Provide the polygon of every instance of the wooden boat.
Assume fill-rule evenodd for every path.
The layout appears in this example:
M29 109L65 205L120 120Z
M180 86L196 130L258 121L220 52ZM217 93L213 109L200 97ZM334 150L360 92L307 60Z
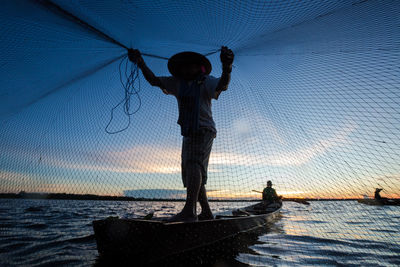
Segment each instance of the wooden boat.
M400 206L400 199L380 199L382 200L376 199L358 199L360 200L356 200L360 203L368 205L383 206L387 205L392 206Z
M276 203L262 210L255 210L253 205L242 209L234 210L228 213L217 215L215 219L193 222L175 222L169 223L161 220L127 219L110 218L103 220L94 221L93 224L98 251L101 257L124 259L133 258L137 261L144 259L149 262L155 262L171 256L180 254L203 247L205 247L235 236L242 233L250 232L264 226L268 223L273 221L278 215L283 203Z

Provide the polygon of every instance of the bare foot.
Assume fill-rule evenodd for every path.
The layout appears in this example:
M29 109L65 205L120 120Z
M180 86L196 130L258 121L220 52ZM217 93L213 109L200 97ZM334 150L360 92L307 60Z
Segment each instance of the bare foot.
M185 214L181 212L173 216L168 219L167 218L167 222L194 222L198 220L198 217L192 214Z

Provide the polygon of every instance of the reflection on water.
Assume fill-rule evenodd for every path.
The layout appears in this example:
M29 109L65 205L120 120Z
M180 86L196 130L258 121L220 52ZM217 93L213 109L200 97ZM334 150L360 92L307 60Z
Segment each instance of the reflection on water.
M291 265L318 265L331 266L344 265L348 266L371 265L377 266L400 265L400 207L379 207L363 205L352 201L341 202L335 201L312 202L311 207L295 203L285 202L279 220L255 234L244 235L214 246L205 248L169 259L159 265L187 265L192 263L215 266L274 265L278 266ZM93 264L104 265L108 262L99 260L92 228L92 221L110 216L129 218L141 217L151 211L155 211L156 216L170 216L182 208L183 202L131 202L48 200L9 200L1 199L0 204L0 262L4 265L80 265L85 266ZM248 205L248 203L211 202L214 212L221 212Z

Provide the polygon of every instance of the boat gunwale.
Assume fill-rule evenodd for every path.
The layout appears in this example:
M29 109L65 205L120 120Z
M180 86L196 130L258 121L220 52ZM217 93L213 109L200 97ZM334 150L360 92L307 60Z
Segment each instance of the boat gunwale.
M151 223L158 224L167 226L170 225L197 224L201 223L214 222L222 220L222 221L227 220L236 220L243 219L256 218L265 216L269 216L278 212L281 210L281 207L271 212L262 214L253 214L242 216L238 215L226 216L223 215L220 217L217 215L215 219L203 220L194 221L186 222L182 221L174 222L161 221L164 217L159 217L158 220L152 219L151 220L138 218L131 218L133 219L125 218L112 218L108 219L94 220L93 223L97 223L107 221L111 221L116 220L114 221L135 222Z

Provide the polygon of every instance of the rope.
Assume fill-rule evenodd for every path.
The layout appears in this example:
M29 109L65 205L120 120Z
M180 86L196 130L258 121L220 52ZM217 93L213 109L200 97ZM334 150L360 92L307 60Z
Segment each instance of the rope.
M124 98L114 106L111 110L111 116L109 121L106 127L105 126L105 131L109 134L114 134L119 133L129 128L131 121L131 116L139 111L141 107L141 99L139 93L141 88L140 84L139 73L139 67L135 64L131 64L129 68L129 60L127 56L124 56L119 65L120 81L125 93ZM114 110L121 106L123 103L123 109L128 118L128 124L121 129L114 131L110 131L109 127L114 117ZM131 107L131 96L136 96L139 102L138 107L132 112L130 111ZM125 65L124 71L121 70L122 65ZM138 82L138 86L135 86L136 79ZM123 73L125 77L126 82L124 82L123 77Z
M220 49L213 51L206 54L202 54L207 57L208 56L212 55L221 51L221 49Z

